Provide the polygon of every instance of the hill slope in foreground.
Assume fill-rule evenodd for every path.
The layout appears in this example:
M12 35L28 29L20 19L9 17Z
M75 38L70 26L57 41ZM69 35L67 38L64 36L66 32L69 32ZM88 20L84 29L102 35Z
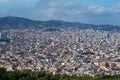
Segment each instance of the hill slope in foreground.
M33 72L30 70L15 71L9 71L7 72L5 68L0 68L0 73L1 77L0 75L0 80L120 80L120 75L107 76L105 75L98 75L94 77L82 76L69 76L64 74L62 75L56 75L58 74L54 75L53 75L49 73L47 73L43 71L39 71Z

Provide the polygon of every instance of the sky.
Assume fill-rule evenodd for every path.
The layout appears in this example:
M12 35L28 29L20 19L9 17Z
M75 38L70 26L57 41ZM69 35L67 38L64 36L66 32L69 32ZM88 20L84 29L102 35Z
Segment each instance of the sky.
M23 17L35 20L45 21L48 20L60 20L73 22L77 22L93 24L105 24L120 25L120 0L0 0L0 17L10 16Z

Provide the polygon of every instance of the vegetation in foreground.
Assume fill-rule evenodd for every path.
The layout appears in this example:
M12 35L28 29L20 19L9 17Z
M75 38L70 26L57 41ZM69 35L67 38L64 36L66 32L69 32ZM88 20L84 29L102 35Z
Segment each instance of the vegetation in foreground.
M120 74L118 75L108 76L104 76L98 75L94 77L83 76L85 77L79 76L80 77L76 76L69 76L64 74L62 75L56 75L58 74L54 75L51 74L47 73L46 73L43 71L39 71L33 72L29 70L25 70L19 71L18 70L14 71L6 71L6 69L4 68L0 68L0 80L120 80Z

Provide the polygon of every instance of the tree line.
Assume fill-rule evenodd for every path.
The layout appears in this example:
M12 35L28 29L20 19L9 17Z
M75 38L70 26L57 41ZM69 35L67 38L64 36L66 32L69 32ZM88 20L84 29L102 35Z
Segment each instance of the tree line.
M20 70L10 71L6 71L6 69L4 68L0 68L0 80L120 80L120 74L111 76L103 75L105 76L97 75L95 77L83 76L69 76L65 74L61 75L55 74L57 75L53 75L49 73L47 73L44 71L35 71L27 70L27 69L19 71Z

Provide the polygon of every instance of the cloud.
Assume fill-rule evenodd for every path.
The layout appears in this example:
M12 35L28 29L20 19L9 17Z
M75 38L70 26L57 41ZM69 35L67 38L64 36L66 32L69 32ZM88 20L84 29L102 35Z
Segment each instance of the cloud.
M120 11L120 6L119 4L114 6L108 7L102 5L92 4L88 4L80 3L70 0L14 0L16 3L15 5L12 0L5 0L8 1L10 6L7 10L6 14L8 15L17 16L25 17L37 20L49 20L53 19L69 21L75 21L79 22L88 23L100 24L107 23L107 24L112 23L114 22L117 24L119 24L118 22L120 19L119 15ZM118 20L115 22L115 21L116 19ZM0 10L3 11L1 8ZM2 8L1 5L0 7ZM4 11L3 13L5 13Z
M1 3L9 2L11 0L0 0L0 4Z
M106 11L108 9L106 9L102 6L94 5L90 5L89 7L88 5L88 10L93 11L95 13L101 13Z
M32 1L33 2L33 0L0 0L0 3L5 3L12 2L16 2L20 3L27 2L28 3ZM39 0L34 0L34 1L38 1Z
M21 0L0 0L0 4L1 2L3 4L4 2L4 4L14 2L21 2L23 0L19 1Z

